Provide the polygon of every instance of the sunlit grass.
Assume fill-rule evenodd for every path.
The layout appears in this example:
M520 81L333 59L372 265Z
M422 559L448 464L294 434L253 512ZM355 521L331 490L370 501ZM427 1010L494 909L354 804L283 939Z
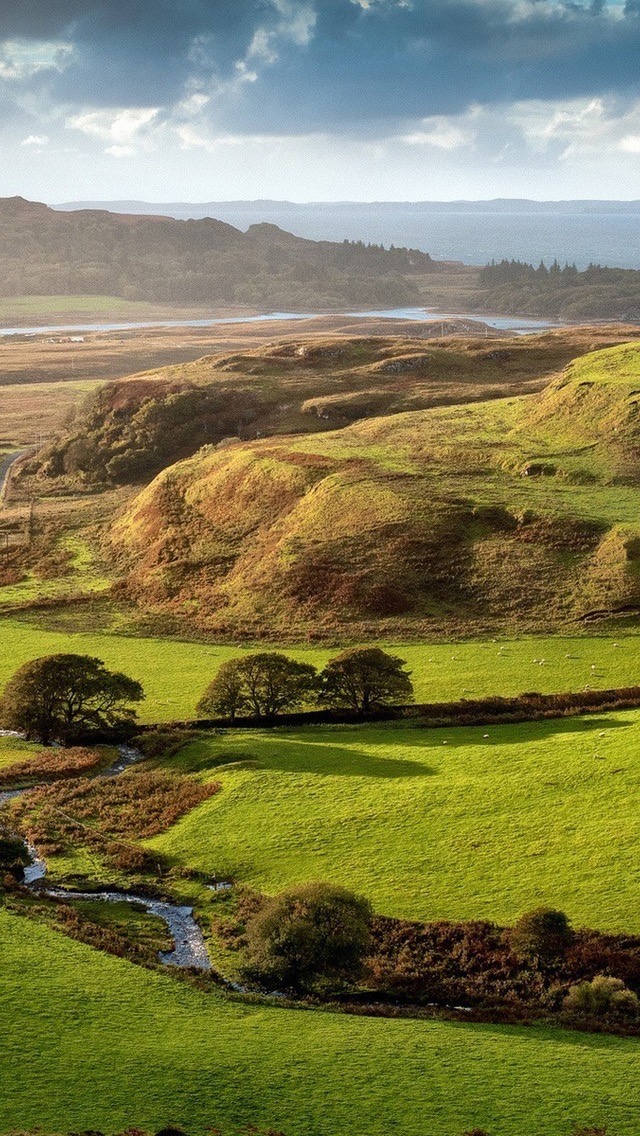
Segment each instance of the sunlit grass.
M498 639L450 644L421 642L383 645L406 661L411 671L417 701L446 701L492 694L514 695L526 691L554 692L583 690L587 684L598 690L639 684L640 680L640 636L627 635L616 638L609 636L595 637L534 636L512 641ZM0 686L24 661L47 654L68 651L99 656L110 667L121 670L143 683L147 697L138 710L142 720L165 721L194 717L197 700L223 660L265 646L189 643L167 638L137 638L121 635L45 631L12 618L0 620ZM321 667L343 646L338 642L334 648L309 648L281 646L288 654Z
M640 840L640 716L635 711L576 719L441 730L403 728L391 724L230 733L190 744L180 755L166 759L165 768L199 773L222 782L222 793L197 808L151 844L180 863L272 893L294 882L324 878L362 891L382 913L421 919L488 919L506 923L541 903L562 908L576 924L640 933L638 848ZM220 758L257 761L257 768L217 765Z
M480 1124L496 1136L563 1136L575 1124L606 1123L614 1136L636 1136L640 1091L636 1074L637 1040L539 1029L379 1019L235 1004L95 951L32 922L0 911L0 936L3 964L0 1030L2 1035L3 1089L0 1099L0 1131L42 1128L46 1131L122 1131L134 1125L153 1132L171 1123L196 1136L215 1125L228 1135L236 1126L254 1124L296 1136L336 1136L337 1132L365 1136L453 1136Z

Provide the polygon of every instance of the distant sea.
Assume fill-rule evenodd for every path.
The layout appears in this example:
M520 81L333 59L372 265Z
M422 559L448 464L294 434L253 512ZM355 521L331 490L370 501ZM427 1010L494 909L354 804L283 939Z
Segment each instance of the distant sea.
M74 202L57 208L107 208L114 211L171 215L182 219L212 216L244 230L253 223L268 222L308 239L333 241L354 240L422 249L436 258L481 265L493 259L513 258L536 264L542 260L575 263L582 269L591 262L603 265L640 269L640 202L552 202L514 201L443 203L372 203L301 204L268 201L152 204L144 202Z

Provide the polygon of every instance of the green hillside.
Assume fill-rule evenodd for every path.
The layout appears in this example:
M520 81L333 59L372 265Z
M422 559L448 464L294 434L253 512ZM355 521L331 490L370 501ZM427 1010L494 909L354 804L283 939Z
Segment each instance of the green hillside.
M489 1128L493 1136L531 1136L561 1136L575 1123L607 1123L615 1136L635 1136L640 1098L636 1076L637 1040L538 1029L378 1019L234 1004L102 954L29 921L0 912L0 940L3 964L0 1028L2 1043L3 1090L0 1101L0 1130L7 1132L41 1127L48 1131L121 1131L134 1125L154 1131L168 1124L179 1125L197 1136L213 1125L229 1133L234 1126L252 1123L294 1136L333 1136L340 1131L358 1136L453 1136L477 1124Z
M193 625L218 632L250 634L265 626L318 634L445 630L446 634L502 628L517 631L566 626L597 614L634 613L640 609L637 448L633 375L640 377L640 348L630 344L581 359L542 394L363 420L336 432L202 449L194 458L165 469L136 499L113 528L111 549L128 578L129 595L148 608L186 614Z
M635 711L576 719L502 726L437 730L406 729L390 725L236 733L192 743L176 758L166 759L168 769L201 773L223 783L223 792L197 808L151 844L180 862L273 893L294 882L325 878L365 893L380 913L423 920L485 919L510 924L523 912L544 903L565 910L577 925L640 933L637 893L640 876L636 855L640 833L637 804L640 781L640 721ZM219 766L235 757L257 761L257 768Z

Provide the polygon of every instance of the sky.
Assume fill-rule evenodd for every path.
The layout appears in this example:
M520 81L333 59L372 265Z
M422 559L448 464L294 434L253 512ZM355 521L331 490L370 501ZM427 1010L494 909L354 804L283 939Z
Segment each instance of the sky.
M640 0L179 0L0 0L0 197L16 194L51 203L87 199L136 199L164 202L270 198L300 201L441 200L502 197L640 199Z

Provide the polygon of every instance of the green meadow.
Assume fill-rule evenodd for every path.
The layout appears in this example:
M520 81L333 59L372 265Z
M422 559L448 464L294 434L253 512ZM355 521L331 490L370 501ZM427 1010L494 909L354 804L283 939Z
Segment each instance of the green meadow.
M578 925L640 933L638 842L640 838L640 717L636 711L610 715L500 726L435 730L392 726L327 727L239 733L193 742L176 757L167 759L165 767L221 780L223 791L197 808L150 844L181 864L236 879L270 894L298 881L321 879L340 883L366 894L380 913L419 919L486 919L508 923L540 903L560 907Z
M626 686L640 684L640 635L567 638L556 636L522 638L516 641L496 640L450 644L410 643L384 645L407 661L412 672L417 701L437 701L496 694L513 695L526 691L552 692ZM242 646L184 642L173 639L129 637L105 633L74 633L43 630L16 620L0 620L0 686L26 660L54 652L74 652L100 656L109 666L123 671L142 682L147 696L138 713L142 721L164 721L192 717L199 697L223 660L250 650L283 649L296 658L308 660L320 667L343 646L337 643L334 649L266 645Z
M289 1136L389 1136L455 1136L477 1124L498 1136L564 1136L574 1124L606 1123L614 1136L636 1136L640 1098L636 1040L532 1028L369 1018L232 1003L95 951L42 926L0 911L0 936L3 964L0 1028L2 1059L1 1132L42 1127L45 1131L120 1130L136 1125L152 1131L171 1123L199 1136L210 1125L226 1131L248 1123L273 1127Z

